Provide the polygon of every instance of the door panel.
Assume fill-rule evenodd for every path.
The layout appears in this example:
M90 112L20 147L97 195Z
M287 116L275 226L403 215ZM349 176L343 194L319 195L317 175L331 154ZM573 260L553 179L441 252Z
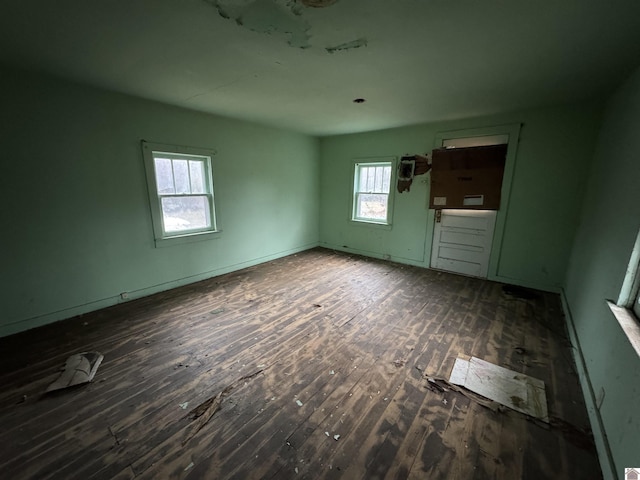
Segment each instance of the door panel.
M431 267L456 273L485 278L487 277L489 261L497 211L483 210L452 210L442 209L440 221L435 223L432 250Z
M451 231L446 227L442 227L441 231L440 242L446 245L474 246L483 247L485 239L479 230L475 230L471 233L455 231Z

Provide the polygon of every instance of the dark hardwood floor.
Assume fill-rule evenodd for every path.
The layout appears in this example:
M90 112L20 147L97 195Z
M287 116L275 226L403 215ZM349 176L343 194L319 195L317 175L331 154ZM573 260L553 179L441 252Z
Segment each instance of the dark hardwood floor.
M316 249L9 337L1 339L0 394L0 478L12 479L201 478L481 479L602 479L557 295L536 292L533 298L505 294L502 284ZM471 395L433 387L425 375L447 378L457 355L472 355L545 381L550 425L513 411L489 409ZM98 350L105 357L92 384L42 395L70 354Z

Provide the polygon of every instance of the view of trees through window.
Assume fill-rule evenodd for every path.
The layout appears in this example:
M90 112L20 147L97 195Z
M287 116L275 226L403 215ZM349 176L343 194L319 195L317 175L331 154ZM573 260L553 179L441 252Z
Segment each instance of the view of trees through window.
M158 195L159 196L164 229L166 233L206 229L211 227L211 217L206 165L207 157L194 159L170 158L156 154L154 158L155 172Z
M388 218L388 201L390 189L391 175L391 164L387 162L383 163L369 164L356 164L356 190L354 193L354 219L359 220L367 220L377 222L386 222Z

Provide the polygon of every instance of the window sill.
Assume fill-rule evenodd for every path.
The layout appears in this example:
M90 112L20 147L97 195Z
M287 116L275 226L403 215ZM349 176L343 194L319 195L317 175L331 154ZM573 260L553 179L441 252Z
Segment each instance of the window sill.
M391 230L392 226L390 223L380 223L366 220L350 219L348 220L354 225L361 226L378 228L387 230Z
M214 231L211 231L187 234L157 239L155 239L155 244L156 248L166 247L176 245L191 243L208 240L216 239L220 237L222 230L218 230Z
M637 354L640 358L640 323L636 317L632 310L617 305L611 301L607 301L608 305Z

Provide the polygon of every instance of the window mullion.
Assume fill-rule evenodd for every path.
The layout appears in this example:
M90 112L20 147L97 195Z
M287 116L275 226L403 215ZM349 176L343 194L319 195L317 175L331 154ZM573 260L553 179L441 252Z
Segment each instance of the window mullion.
M172 179L174 194L177 192L175 176L174 163L174 159L172 158L170 159L171 163Z

